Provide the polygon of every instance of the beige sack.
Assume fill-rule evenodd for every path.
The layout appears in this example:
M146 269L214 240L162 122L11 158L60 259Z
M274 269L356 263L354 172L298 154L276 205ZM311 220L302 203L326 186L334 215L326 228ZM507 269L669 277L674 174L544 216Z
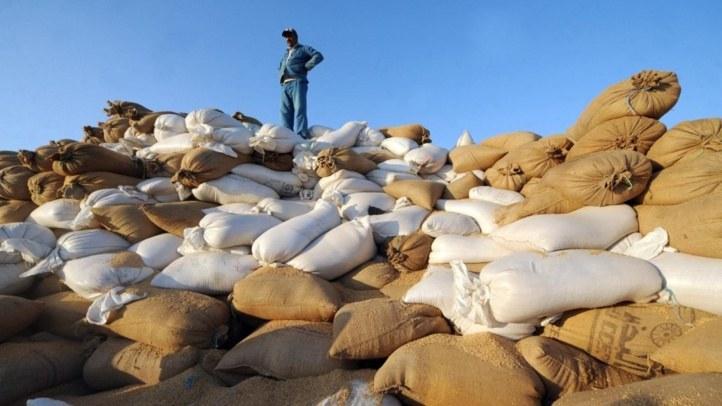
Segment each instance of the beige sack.
M65 177L64 184L59 193L59 198L69 198L79 200L83 199L92 192L102 189L116 188L119 186L134 186L141 181L141 179L113 173L109 172L89 172L83 174Z
M481 145L497 148L508 151L511 151L523 145L526 145L538 140L542 137L536 133L525 131L515 131L517 132L504 133L493 136L480 142Z
M586 135L589 131L603 122L622 117L633 116L643 116L656 119L660 118L675 105L679 97L681 90L675 73L669 72L647 70L638 72L631 77L607 88L592 101L580 115L576 122L567 132L570 138L577 141Z
M465 199L469 197L469 191L473 188L484 184L482 180L472 173L467 173L447 184L442 197L444 199Z
M685 253L695 255L717 258L722 258L722 206L719 201L722 197L722 192L710 195L702 196L681 204L668 206L657 206L643 205L633 207L637 213L640 232L644 234L648 233L657 227L662 227L667 231L669 238L669 245Z
M108 117L128 117L126 118L137 120L148 114L152 113L152 110L138 103L130 101L114 100L115 101L108 100L107 102L108 106L103 109Z
M264 166L269 169L282 172L287 172L292 170L294 166L292 153L288 153L282 154L270 151L265 151L261 153L254 151L252 155L252 159L253 163Z
M92 208L93 213L96 221L100 224L102 228L120 235L128 241L133 244L164 232L150 221L138 205L116 205L114 206L108 206Z
M161 177L171 177L181 169L182 161L185 155L184 153L168 153L166 154L159 154L151 159L144 160L143 163L145 167L146 178Z
M0 295L0 308L3 312L0 312L0 342L12 337L23 330L34 322L39 316L43 309L43 303L26 299L20 297L4 295Z
M189 188L194 188L205 182L217 179L229 173L235 167L242 164L251 162L251 156L240 154L235 158L219 152L203 148L196 148L186 153L182 159L181 168L172 178L172 182L177 182Z
M722 119L706 119L687 121L681 122L667 132L656 142L652 145L647 154L648 158L652 160L654 164L664 168L671 166L686 156L695 157L701 154L709 152L722 152Z
M375 259L358 266L353 270L343 275L337 282L348 288L358 290L365 290L380 289L399 277L399 274L390 263L380 259Z
M582 203L571 200L555 189L542 183L537 177L536 179L526 184L521 192L526 196L524 201L500 208L495 212L495 220L498 225L502 226L532 215L543 214L563 214L572 212L584 206Z
M328 353L333 357L341 359L371 359L387 357L397 349L405 344L425 336L436 333L451 333L450 329L440 310L432 306L420 304L407 304L391 299L373 299L349 304L342 307L335 316L333 326L333 343Z
M360 155L372 161L377 164L381 163L388 160L400 158L388 150L378 147L380 148L375 148L366 152L361 153Z
M18 157L18 152L12 151L2 150L4 151L0 151L0 169L4 169L5 167L18 165L22 165Z
M120 139L124 138L124 135L130 126L130 119L123 117L113 117L102 123L99 123L103 131L103 139L105 143L118 143Z
M410 199L412 203L428 210L433 210L437 200L441 197L445 189L445 184L433 181L419 180L399 180L383 188L384 192L397 199L402 197L406 197Z
M673 205L683 203L687 201L714 193L722 192L722 153L707 153L694 157L686 157L675 164L657 173L651 181L648 188L641 197L642 203L646 205Z
M546 397L549 402L570 393L591 390L596 390L623 385L641 380L641 378L600 362L584 352L552 339L536 336L532 336L517 342L516 347L525 359L537 373L546 387Z
M457 173L469 172L475 170L485 170L491 167L508 152L503 149L482 145L469 145L455 148L449 152L449 160L452 162L453 170Z
M101 127L87 126L83 126L83 136L80 142L93 144L98 145L105 142L104 139L103 129ZM103 123L99 123L100 126Z
M327 177L340 170L348 170L359 173L364 174L376 169L376 163L369 159L361 155L357 154L349 148L340 149L338 148L330 148L322 150L317 156L316 161L316 174L320 177Z
M608 364L635 375L646 378L658 375L662 372L659 368L654 368L648 357L657 350L699 323L714 316L705 312L680 306L672 306L664 304L634 304L580 311L566 314L562 319L545 327L543 335L563 342L582 350Z
M567 155L567 160L572 160L594 152L614 150L630 150L646 154L650 148L666 131L666 127L657 120L640 116L623 117L604 122L590 130L584 137L576 142Z
M430 131L420 124L408 124L391 127L382 128L378 130L387 137L398 137L411 139L420 144L431 142Z
M183 201L179 202L160 203L152 205L142 205L140 208L150 222L162 230L182 238L183 237L185 228L197 227L202 218L205 216L204 210L210 208L218 206L213 203L198 201Z
M142 161L134 159L125 155L100 146L82 143L75 143L66 145L59 149L58 152L51 157L53 161L52 170L60 175L67 176L82 174L90 172L109 172L126 176L140 178L144 178L144 168Z
M692 373L713 372L722 373L722 318L715 318L702 323L651 354L651 359L663 366L665 370L681 373Z
M186 347L176 352L168 352L146 344L138 343L122 338L115 338L111 337L97 348L92 354L83 367L83 379L91 388L100 391L136 384L156 384L174 376L195 365L199 357L199 351L192 347Z
M63 187L65 178L51 171L37 173L28 179L28 188L31 195L31 200L38 206L50 201L57 199L61 189Z
M494 187L511 190L518 191L532 178L542 176L550 169L564 162L566 155L572 144L564 135L543 138L534 142L527 143L517 148L513 149L486 171L487 181Z
M535 373L516 351L512 341L492 334L483 333L463 336L436 334L418 340L404 346L392 354L377 373L374 379L374 390L378 392L387 392L398 393L413 402L428 405L538 405L544 394L544 386Z
M28 180L36 173L23 166L17 165L15 166L10 166L0 170L0 198L7 200L23 200L27 201L31 200L31 195L28 186Z
M267 320L294 320L317 321L331 321L338 309L342 304L338 293L330 283L318 277L290 267L264 267L258 269L245 278L237 282L234 287L232 301L233 308L238 312Z
M24 222L33 210L37 208L35 204L29 201L15 200L0 200L0 224L3 224L15 222Z
M405 236L397 236L390 240L387 247L386 252L389 263L400 272L408 272L421 270L426 268L434 239L421 231Z
M652 166L650 161L643 155L637 152L617 150L615 151L606 151L589 154L577 160L565 163L549 170L542 178L542 182L554 188L571 200L576 201L588 206L603 206L621 204L641 194L647 186L652 174Z
M419 282L422 278L425 272L418 271L416 272L399 273L397 278L387 284L380 289L380 292L386 297L397 300L402 300L407 291Z
M84 320L89 306L91 302L83 298L74 292L66 291L39 298L36 300L43 303L43 307L42 312L35 323L37 330L51 333L65 338L74 339L79 339L84 337L88 332L88 327Z
M330 357L328 353L332 340L332 327L330 323L300 321L270 321L233 347L220 361L216 367L216 371L226 374L237 375L239 382L244 376L253 375L261 375L281 379L291 379L325 374L345 366L344 362Z
M51 157L58 152L61 147L68 144L76 142L72 140L62 140L60 141L51 141L46 145L39 147L34 151L20 150L17 155L18 160L20 164L35 172L43 172L52 171L52 161Z

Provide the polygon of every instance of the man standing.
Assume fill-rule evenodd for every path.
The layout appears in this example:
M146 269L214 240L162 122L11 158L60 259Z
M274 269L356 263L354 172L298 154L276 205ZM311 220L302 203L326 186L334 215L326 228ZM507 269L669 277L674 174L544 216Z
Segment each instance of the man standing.
M306 99L308 83L307 73L323 60L323 55L311 47L299 44L297 32L292 28L288 28L281 32L287 43L287 49L281 60L279 69L280 81L282 86L281 105L281 115L284 126L294 131L304 138L309 138L306 110Z

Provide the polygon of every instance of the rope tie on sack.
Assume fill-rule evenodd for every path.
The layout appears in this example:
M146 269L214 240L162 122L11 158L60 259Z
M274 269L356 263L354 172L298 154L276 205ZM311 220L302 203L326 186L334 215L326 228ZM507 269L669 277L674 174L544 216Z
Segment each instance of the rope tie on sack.
M560 163L564 161L567 153L569 149L566 149L554 146L549 146L545 149L545 153L549 159L557 163Z
M642 92L648 92L654 90L660 86L661 78L657 72L651 71L641 71L630 78L632 85L635 87L627 93L625 100L628 110L634 115L641 115L636 111L632 105L632 99Z
M625 186L626 190L630 190L633 186L632 179L632 173L628 170L620 173L616 173L611 175L605 179L603 184L603 188L610 191L615 191L621 185Z
M722 152L722 134L705 134L702 141L701 146L704 149L710 150L716 152Z
M424 128L422 132L422 134L420 138L420 144L431 143L432 141L431 139L429 130Z
M34 151L24 150L20 150L17 154L18 161L24 166L32 166L35 161L36 154Z
M504 166L497 169L499 173L503 176L511 176L522 175L525 173L524 172L518 163L508 163Z

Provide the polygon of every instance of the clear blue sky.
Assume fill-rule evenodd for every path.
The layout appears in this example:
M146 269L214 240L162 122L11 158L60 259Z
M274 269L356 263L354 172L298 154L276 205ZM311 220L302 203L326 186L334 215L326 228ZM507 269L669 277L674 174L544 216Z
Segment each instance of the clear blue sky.
M722 116L722 1L521 1L511 5L506 1L210 1L0 0L0 149L32 149L52 139L82 137L82 127L105 119L102 109L107 99L134 100L156 110L189 111L196 108L216 107L228 112L239 110L268 122L279 122L279 88L276 69L285 46L279 32L288 25L298 30L301 42L319 49L327 58L309 77L309 122L337 127L349 120L366 120L374 127L420 121L430 129L435 143L449 147L463 129L468 129L477 141L500 132L530 130L546 136L566 130L590 100L605 87L645 68L676 71L683 91L676 107L661 120L669 126L683 120Z

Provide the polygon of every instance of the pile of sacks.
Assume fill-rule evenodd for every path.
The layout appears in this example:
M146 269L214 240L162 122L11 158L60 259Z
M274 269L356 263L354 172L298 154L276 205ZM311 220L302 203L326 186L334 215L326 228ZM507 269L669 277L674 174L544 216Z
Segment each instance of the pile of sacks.
M285 129L244 115L203 108L187 114L152 111L134 102L110 102L107 122L86 129L82 143L64 139L30 151L0 153L0 304L0 404L50 397L72 404L143 403L284 404L468 404L611 403L630 398L653 402L671 398L696 405L722 400L722 318L722 212L716 200L722 196L722 118L686 121L669 130L657 120L676 104L681 90L674 72L643 71L601 92L565 134L543 137L531 132L504 133L477 143L465 132L450 151L431 143L429 130L418 124L376 129L356 120L336 129L314 126L308 141Z

